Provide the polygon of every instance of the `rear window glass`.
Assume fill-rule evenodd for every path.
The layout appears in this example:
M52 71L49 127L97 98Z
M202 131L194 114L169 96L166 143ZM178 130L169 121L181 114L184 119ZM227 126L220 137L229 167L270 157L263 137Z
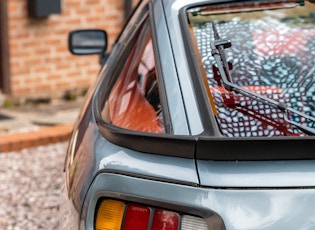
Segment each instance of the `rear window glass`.
M315 117L315 86L314 82L315 64L315 5L311 3L299 4L294 2L278 3L251 3L247 1L246 3L239 3L231 5L212 5L192 8L188 10L188 17L193 41L196 45L207 81L206 87L209 87L210 95L210 102L215 105L217 121L221 131L225 136L234 137L302 136L309 135L294 124L300 124L311 129L315 128L315 123L306 116ZM221 38L225 38L231 41L231 47L224 49L230 82L239 86L248 91L261 95L274 101L284 103L294 110L302 113L302 115L289 111L285 111L246 95L227 90L223 83L211 46L216 41L214 29Z

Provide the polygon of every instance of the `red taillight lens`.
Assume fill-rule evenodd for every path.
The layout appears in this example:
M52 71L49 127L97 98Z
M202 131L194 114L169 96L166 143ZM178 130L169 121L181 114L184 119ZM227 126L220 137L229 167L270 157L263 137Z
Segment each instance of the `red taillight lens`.
M151 230L178 230L179 219L179 215L177 213L169 211L158 209L156 209L154 215Z
M125 216L124 224L123 226L123 230L147 230L150 217L150 209L147 207L142 206L133 204L129 204Z

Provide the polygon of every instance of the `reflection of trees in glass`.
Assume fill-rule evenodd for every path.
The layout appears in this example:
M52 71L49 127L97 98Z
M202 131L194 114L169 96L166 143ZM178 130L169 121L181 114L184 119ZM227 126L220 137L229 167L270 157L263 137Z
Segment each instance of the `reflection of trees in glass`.
M312 12L306 15L300 15L288 17L281 19L281 22L286 23L288 25L300 25L305 27L308 24L315 24L315 12Z

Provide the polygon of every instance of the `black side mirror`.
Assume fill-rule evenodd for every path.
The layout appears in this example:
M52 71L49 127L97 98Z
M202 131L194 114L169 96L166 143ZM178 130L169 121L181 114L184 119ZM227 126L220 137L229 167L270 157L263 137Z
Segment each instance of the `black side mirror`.
M69 50L72 54L79 55L101 54L105 52L107 48L107 34L104 30L92 29L88 29L84 30L79 30L71 31L69 34L68 42Z

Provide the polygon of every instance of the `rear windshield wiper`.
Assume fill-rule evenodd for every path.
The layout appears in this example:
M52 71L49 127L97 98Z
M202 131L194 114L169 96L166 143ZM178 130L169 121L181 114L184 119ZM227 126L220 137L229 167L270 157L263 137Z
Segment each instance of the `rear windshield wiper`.
M247 89L233 83L231 77L229 70L229 66L227 60L226 61L225 49L231 47L231 41L227 39L222 39L219 35L214 22L212 22L212 26L214 34L214 40L211 44L211 53L215 60L224 88L228 91L238 93L250 98L278 109L282 112L284 117L285 121L299 129L301 131L308 135L315 135L315 129L302 124L296 122L292 120L288 117L288 112L292 113L311 121L315 123L315 118L297 110L292 108L285 103L276 101L258 93L252 92Z

